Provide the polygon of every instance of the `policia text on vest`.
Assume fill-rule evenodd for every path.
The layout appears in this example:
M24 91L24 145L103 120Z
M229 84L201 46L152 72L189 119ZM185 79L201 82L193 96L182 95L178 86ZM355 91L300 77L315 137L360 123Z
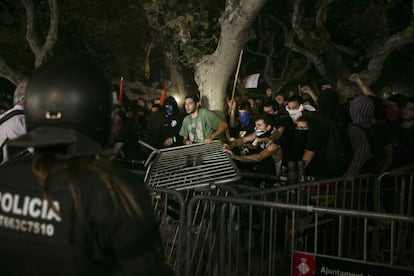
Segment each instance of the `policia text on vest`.
M47 237L53 237L55 233L55 224L60 222L61 219L50 206L47 200L38 197L24 196L7 192L2 192L0 195L0 231L13 231L24 232L27 234L41 235ZM59 202L55 201L54 200L53 204L58 213L60 208Z

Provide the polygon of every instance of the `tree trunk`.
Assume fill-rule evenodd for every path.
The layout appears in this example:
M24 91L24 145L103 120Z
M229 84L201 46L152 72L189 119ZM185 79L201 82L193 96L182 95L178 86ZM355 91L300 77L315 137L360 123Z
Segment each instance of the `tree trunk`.
M202 58L195 66L195 80L199 89L203 107L222 113L224 112L227 85L237 63L239 55L245 44L253 35L249 32L249 28L253 22L256 16L267 0L249 0L243 1L227 0L226 7L224 12L220 19L221 32L219 42L215 52Z
M172 49L172 51L171 55L168 55L166 64L169 69L170 75L170 79L172 82L170 87L169 88L168 95L174 95L179 105L183 103L184 102L182 102L184 98L188 93L186 85L185 78L182 71L182 67L180 65L177 61L178 51L177 53L176 49Z

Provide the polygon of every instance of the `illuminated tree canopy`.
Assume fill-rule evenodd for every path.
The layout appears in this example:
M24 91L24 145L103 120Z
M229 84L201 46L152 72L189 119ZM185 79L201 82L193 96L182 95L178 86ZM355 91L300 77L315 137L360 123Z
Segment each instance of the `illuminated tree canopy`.
M205 99L205 104L215 110L222 110L225 96L231 88L240 51L244 50L240 71L240 79L252 73L261 73L261 82L277 91L292 83L306 83L317 86L323 83L329 83L345 97L353 92L345 77L351 72L360 72L367 83L372 85L392 82L386 70L397 60L408 68L412 67L414 34L412 4L407 1L367 0L321 0L315 1L295 0L291 1L261 0L211 0L201 1L183 0L111 1L87 0L83 1L29 0L3 0L0 4L0 77L14 84L28 76L32 70L53 56L77 56L94 57L105 69L116 85L122 75L125 79L125 86L129 93L151 97L159 95L163 82L169 80L171 90L181 93L190 93L198 90ZM147 78L143 70L148 55L151 77ZM402 68L401 75L414 74ZM145 50L150 43L150 53Z

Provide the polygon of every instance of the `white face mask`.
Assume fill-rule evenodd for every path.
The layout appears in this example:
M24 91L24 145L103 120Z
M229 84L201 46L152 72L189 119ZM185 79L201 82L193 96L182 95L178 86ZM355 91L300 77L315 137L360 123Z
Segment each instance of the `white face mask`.
M257 127L254 128L256 133L257 137L259 137L265 134L266 132L266 130L263 130Z
M288 108L290 107L286 106L287 113L288 112L290 117L291 117L295 124L297 120L297 119L301 117L302 115L303 108L304 110L302 103L297 110L292 110Z

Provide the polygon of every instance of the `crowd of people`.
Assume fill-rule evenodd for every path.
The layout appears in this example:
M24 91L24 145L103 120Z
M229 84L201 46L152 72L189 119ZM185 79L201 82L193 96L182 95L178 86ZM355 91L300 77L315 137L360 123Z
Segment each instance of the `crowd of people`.
M410 154L414 148L413 98L402 94L392 94L385 99L378 97L363 81L358 74L352 74L347 78L356 85L355 96L344 103L340 103L338 94L328 84L316 89L306 85L298 87L298 92L274 93L270 87L257 94L243 97L237 94L227 100L227 111L224 118L203 107L197 94L185 96L182 109L173 96L153 100L149 103L141 97L132 105L113 105L113 132L114 144L104 152L109 158L128 163L141 164L149 154L151 150L137 142L142 141L157 149L200 143L210 143L218 138L224 142L223 148L235 161L241 171L282 176L287 174L288 164L300 161L304 163L305 175L315 178L324 178L344 176L351 180L358 174L369 172L379 175L387 171L391 171L396 174L411 169L414 159ZM3 162L9 157L3 147ZM0 143L6 139L0 130ZM12 138L17 136L23 132L17 131ZM16 89L16 93L22 89Z
M190 145L196 143L208 144L219 139L223 142L222 150L228 153L242 172L280 176L286 175L295 166L303 171L303 176L318 178L345 177L350 181L359 174L367 172L379 175L387 171L397 175L414 170L414 97L394 93L385 99L376 96L357 74L350 75L349 80L357 85L355 97L340 105L338 93L328 85L322 86L319 91L307 85L299 87L298 92L274 94L270 87L263 94L245 98L239 95L227 99L227 111L224 117L203 107L198 95L185 96L183 113L175 98L171 96L154 100L150 109L144 99L139 99L135 106L120 106L113 103L109 81L92 65L69 61L47 63L37 69L29 80L18 85L14 94L14 106L0 115L1 164L0 169L0 240L3 244L0 253L4 261L0 271L28 273L35 271L41 274L55 274L63 265L73 274L86 271L95 274L103 271L139 275L171 275L171 269L164 264L162 248L151 206L150 197L143 183L133 174L112 160L132 161L145 159L148 153L137 141L142 141L157 149ZM30 249L24 252L20 251L30 240Z
M151 108L147 108L147 102L141 98L134 107L126 107L123 113L120 106L115 106L116 120L114 130L115 144L117 159L144 159L149 154L136 141L141 140L158 149L186 145L193 143L209 143L217 138L223 141L223 148L235 161L241 171L282 176L286 175L289 163L304 162L305 175L315 178L326 178L344 176L351 180L359 174L367 172L379 175L385 172L391 172L398 174L413 168L414 128L413 97L394 93L385 99L378 97L363 81L358 74L351 74L348 79L356 85L355 96L344 103L340 103L338 93L328 85L315 89L307 85L299 87L297 92L291 92L287 95L280 93L274 94L270 87L260 94L249 97L235 96L227 99L227 111L224 118L201 106L198 95L189 95L185 98L183 112L174 97L170 96L161 102L157 100L153 101Z

